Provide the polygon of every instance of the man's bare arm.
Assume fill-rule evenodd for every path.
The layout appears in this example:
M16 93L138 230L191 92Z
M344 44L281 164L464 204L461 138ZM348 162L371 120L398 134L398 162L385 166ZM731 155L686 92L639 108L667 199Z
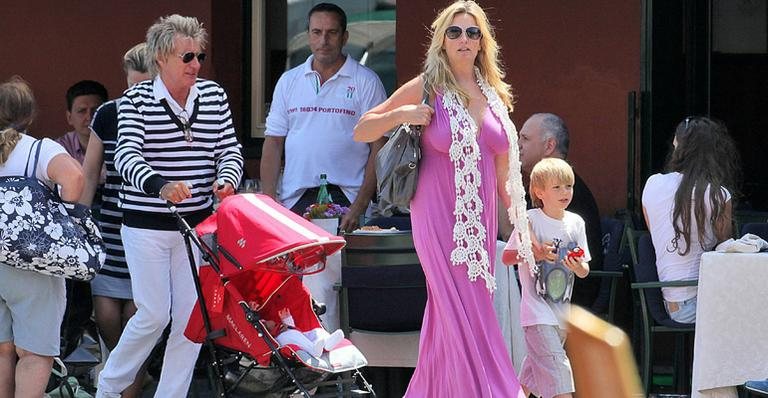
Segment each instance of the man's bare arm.
M277 196L277 182L279 177L285 141L285 137L267 136L264 141L262 150L262 154L260 166L260 172L262 188L262 192L276 200L280 200Z
M346 231L351 231L357 228L359 223L359 216L365 212L369 204L371 197L376 193L377 185L377 181L375 169L375 164L376 156L388 139L383 137L370 143L370 152L365 169L363 183L355 200L350 206L350 210L342 219L340 225L340 229Z

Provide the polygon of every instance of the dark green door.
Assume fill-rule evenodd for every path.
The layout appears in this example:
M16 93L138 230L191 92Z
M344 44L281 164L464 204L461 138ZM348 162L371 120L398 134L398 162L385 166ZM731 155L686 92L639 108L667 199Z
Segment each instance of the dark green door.
M637 179L632 188L638 201L647 176L662 170L676 124L688 115L704 115L722 120L728 126L740 149L743 173L742 198L736 202L739 212L768 211L768 172L764 169L768 130L768 9L765 0L643 0L643 10L641 56L641 92L639 98L639 136L636 148Z

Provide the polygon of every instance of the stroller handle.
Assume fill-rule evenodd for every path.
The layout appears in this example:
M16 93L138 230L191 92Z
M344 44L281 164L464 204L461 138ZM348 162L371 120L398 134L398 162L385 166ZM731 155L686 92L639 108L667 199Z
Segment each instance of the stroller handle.
M182 235L196 246L201 252L204 262L208 264L218 273L220 273L220 267L217 259L212 255L213 251L206 243L199 239L194 228L192 228L179 212L175 204L170 201L166 201L166 205L172 215L176 218L178 227Z
M170 200L166 200L166 205L171 213L175 215L175 216L179 216L177 210L175 203L171 202Z
M208 262L217 273L220 273L219 265L211 255L210 248L203 242L199 239L195 231L178 212L174 203L166 200L166 204L170 212L176 219L180 232L184 238L192 276L199 305L203 309L207 308L205 302L199 277L191 245L193 242L201 252L204 260ZM212 366L217 376L215 381L217 393L217 397L224 398L228 396L224 383L225 373L216 350L211 340L206 339L205 344L213 361ZM208 334L212 333L211 321L206 311L202 311L202 316L205 327Z

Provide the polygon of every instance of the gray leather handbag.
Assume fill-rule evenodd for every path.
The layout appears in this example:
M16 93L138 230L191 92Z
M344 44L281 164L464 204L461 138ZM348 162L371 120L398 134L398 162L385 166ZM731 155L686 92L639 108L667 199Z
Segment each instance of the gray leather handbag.
M418 166L421 158L420 137L423 126L411 126L407 124L401 124L378 153L376 159L376 168L378 195L378 206L382 215L388 217L393 215L395 211L408 209L412 198L416 191L418 175ZM422 104L428 103L429 94L425 86Z

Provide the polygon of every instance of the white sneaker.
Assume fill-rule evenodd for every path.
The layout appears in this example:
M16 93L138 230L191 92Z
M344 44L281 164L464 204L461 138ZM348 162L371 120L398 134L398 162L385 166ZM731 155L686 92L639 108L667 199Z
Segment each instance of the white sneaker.
M313 348L313 352L309 353L314 357L319 358L322 356L324 347L324 341L322 340L318 340L314 342L313 341L314 346Z
M344 334L341 329L337 329L326 338L324 346L325 350L330 351L336 347L344 338Z

